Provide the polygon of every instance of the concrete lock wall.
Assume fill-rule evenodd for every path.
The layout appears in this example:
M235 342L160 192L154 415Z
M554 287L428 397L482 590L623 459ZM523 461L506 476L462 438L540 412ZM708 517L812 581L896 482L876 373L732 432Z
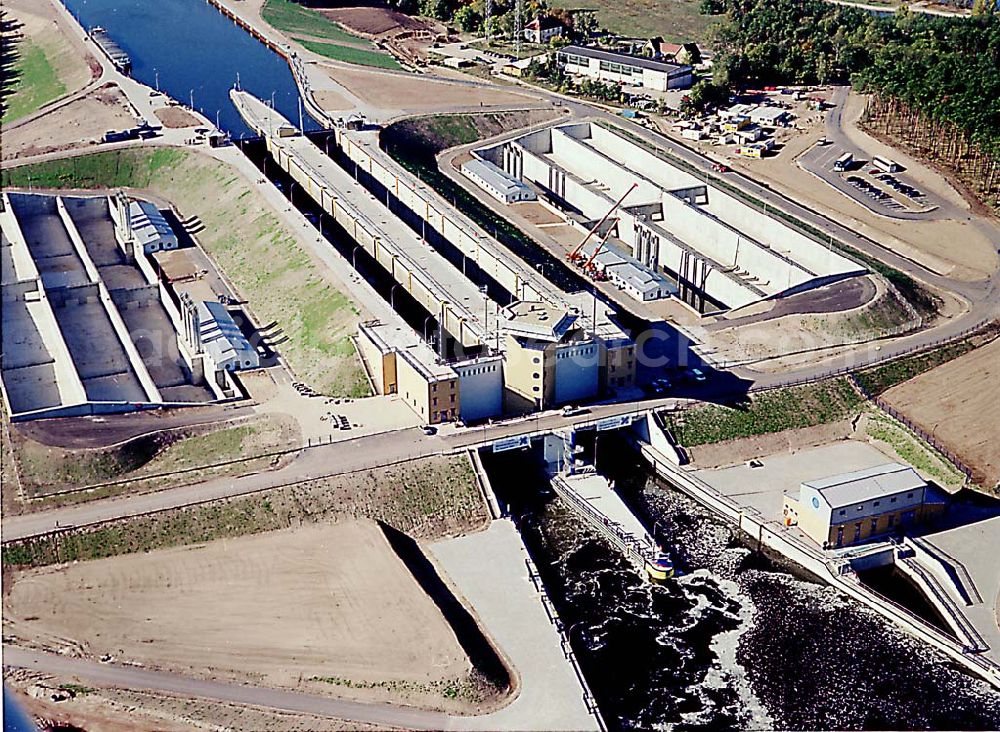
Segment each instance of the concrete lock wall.
M501 357L479 361L469 364L458 364L453 367L459 376L460 384L459 390L460 398L461 420L468 421L483 419L500 415L503 408L503 371Z
M661 191L649 182L638 177L628 169L578 140L567 135L557 127L553 130L551 158L561 167L571 172L584 181L599 185L604 189L604 193L613 201L617 200L634 184L638 184L638 188L630 192L623 204L647 203L661 200Z
M708 203L705 210L752 238L771 246L795 260L797 268L806 272L799 281L803 281L816 274L826 274L860 271L859 267L850 260L832 251L782 222L765 215L714 186L709 185ZM590 144L614 159L616 155L627 161L627 165L667 190L706 185L704 181L676 167L649 151L598 125L590 125Z
M555 385L554 402L558 404L587 400L597 395L599 388L599 365L600 357L597 343L592 342L576 346L557 348L555 362Z
M483 232L461 220L448 208L444 206L430 189L416 188L419 184L382 152L369 152L367 148L351 139L347 131L337 130L337 143L349 159L367 171L399 201L429 228L445 239L509 292L521 299L538 295L532 291L526 292L524 283L513 268L482 245Z

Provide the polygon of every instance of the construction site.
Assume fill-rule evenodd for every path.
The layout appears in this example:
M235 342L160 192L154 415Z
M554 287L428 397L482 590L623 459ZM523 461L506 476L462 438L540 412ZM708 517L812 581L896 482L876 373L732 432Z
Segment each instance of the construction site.
M675 296L700 314L732 311L768 299L782 297L867 274L866 268L775 218L750 207L710 180L702 179L605 126L587 121L548 127L472 151L474 155L505 174L538 190L538 201L584 236L582 243L571 250L569 257L593 279L609 280L639 301Z

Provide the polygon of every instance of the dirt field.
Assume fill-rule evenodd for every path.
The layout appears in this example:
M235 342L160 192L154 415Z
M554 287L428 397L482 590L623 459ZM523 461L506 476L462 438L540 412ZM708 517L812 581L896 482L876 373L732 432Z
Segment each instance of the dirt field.
M318 12L353 32L363 36L374 37L408 31L417 31L426 30L431 26L427 23L421 20L387 8L364 6L355 7L320 8Z
M1000 483L1000 411L995 406L1000 403L1000 339L889 390L883 396L888 402L946 445L977 473L977 477L987 486L992 487Z
M470 108L480 106L512 106L537 104L535 99L523 94L498 88L486 88L429 79L421 77L386 73L358 67L338 67L327 69L328 76L367 103L386 110L446 110L450 108Z
M199 120L179 106L171 106L155 110L155 114L165 127L170 128L179 128L194 127L200 124Z
M560 224L564 221L561 217L539 203L531 202L511 204L518 214L535 225ZM462 164L456 160L456 166Z
M351 102L335 91L327 90L315 92L314 96L317 103L323 110L330 112L348 111L354 108Z
M472 668L451 627L399 559L376 524L363 520L310 526L247 537L29 571L15 575L4 600L5 630L50 648L71 649L93 658L109 653L117 659L194 675L359 699L397 700L440 707L444 702L436 684L462 682Z
M133 127L138 120L123 93L115 85L107 85L82 98L71 102L25 124L4 131L1 159L5 160L80 147L98 141L105 131Z

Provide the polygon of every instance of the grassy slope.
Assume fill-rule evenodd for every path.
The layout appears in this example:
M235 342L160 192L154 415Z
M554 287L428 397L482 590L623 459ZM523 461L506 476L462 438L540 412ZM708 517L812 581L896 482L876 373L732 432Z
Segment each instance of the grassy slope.
M392 69L401 68L392 56L375 48L372 43L349 32L339 25L316 11L288 0L266 0L261 12L262 17L269 25L290 36L308 50L328 58L354 64Z
M66 94L67 90L42 46L26 38L18 46L18 58L14 68L19 77L14 86L15 91L10 97L7 111L3 118L3 123L9 123L33 113L43 106Z
M417 538L431 540L482 526L488 517L468 457L460 455L422 459L395 466L317 480L251 495L107 524L95 530L79 530L60 536L58 540L43 539L20 546L4 546L3 564L42 566L62 561L85 560L251 534L345 517L365 517L379 520Z
M391 55L378 51L340 44L312 41L297 37L294 39L307 49L322 56L347 63L389 69L400 69L401 67Z
M130 489L147 487L152 482L158 487L191 479L190 470L238 459L249 460L256 456L296 446L302 443L297 430L289 422L269 417L260 417L250 423L213 429L202 434L178 433L167 436L141 437L117 447L91 450L70 450L52 447L15 435L15 441L25 494L30 497L43 497L58 492L116 480L131 480ZM148 477L173 473L188 471L167 479L151 481ZM226 469L226 473L255 467L249 464Z
M670 417L672 430L682 445L694 446L812 426L837 421L860 409L863 402L844 377L814 384L765 392L755 396L742 409L713 405L700 406Z
M628 37L648 38L659 35L671 42L703 42L711 19L699 12L700 0L552 0L551 5L556 8L579 9L596 9L599 24L614 33Z
M279 349L298 376L319 391L336 396L367 396L368 386L350 340L359 313L349 299L326 278L320 268L258 196L234 171L216 161L179 149L140 150L128 149L49 162L3 171L3 185L26 186L29 173L34 187L79 188L131 187L150 190L177 205L183 215L198 214L207 228L199 237L200 242L246 298L263 326L275 321L289 340Z

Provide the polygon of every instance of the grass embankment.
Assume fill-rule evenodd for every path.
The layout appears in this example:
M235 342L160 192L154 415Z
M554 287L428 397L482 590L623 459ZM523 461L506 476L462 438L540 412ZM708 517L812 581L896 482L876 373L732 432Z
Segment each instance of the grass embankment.
M892 387L914 378L918 375L957 358L972 350L977 346L975 340L971 338L942 346L934 350L899 359L859 372L856 376L857 381L871 396L878 396Z
M564 263L537 245L532 238L484 204L475 195L440 172L437 166L436 155L444 150L473 142L550 119L556 116L552 111L532 111L471 114L436 115L405 120L392 124L383 131L381 139L386 150L396 161L431 187L487 232L492 234L513 253L529 262L543 265L546 276L559 287L572 290L579 289L578 281L570 276Z
M370 42L347 31L341 26L315 10L287 0L267 0L261 10L263 20L276 29L290 36L308 50L328 58L354 64L392 69L401 68L391 55L378 49Z
M400 465L310 481L241 497L106 524L96 529L83 529L3 547L3 565L40 566L63 562L93 559L215 540L342 518L369 518L381 521L406 534L429 540L481 526L488 518L470 462L465 455L417 460Z
M312 41L296 37L295 40L308 50L330 59L348 63L387 69L399 70L403 67L390 55L377 50L362 48L340 44Z
M6 112L1 122L8 124L26 116L66 94L67 88L61 80L42 46L26 38L19 43L17 49L18 56L13 72L17 77L13 84L13 93L9 98Z
M300 446L301 438L297 427L291 420L268 416L244 424L186 429L139 437L111 448L74 450L48 446L14 433L13 437L25 498L50 498L46 505L56 502L70 502L191 482L196 480L265 469L272 460L272 453ZM55 494L111 482L116 484L94 491L55 498Z
M957 488L965 483L965 475L901 423L881 412L876 412L871 415L866 428L866 435L891 447L904 462L943 485Z
M2 171L3 186L27 186L29 179L35 188L106 188L127 187L148 190L173 203L185 217L196 213L206 225L198 240L249 303L261 327L273 323L289 339L280 346L281 353L300 379L320 392L334 396L364 397L371 393L350 337L360 316L356 307L335 285L323 266L316 262L247 181L223 163L182 149L141 150L133 148L52 161Z
M649 38L660 35L670 42L704 42L707 37L706 33L713 19L711 16L700 14L700 0L616 0L612 2L593 0L552 0L551 5L556 8L596 10L599 24L613 33L630 38Z
M670 426L681 445L690 447L835 422L861 409L865 402L844 377L812 384L764 392L753 396L747 404L737 407L714 405L700 406L670 416Z

